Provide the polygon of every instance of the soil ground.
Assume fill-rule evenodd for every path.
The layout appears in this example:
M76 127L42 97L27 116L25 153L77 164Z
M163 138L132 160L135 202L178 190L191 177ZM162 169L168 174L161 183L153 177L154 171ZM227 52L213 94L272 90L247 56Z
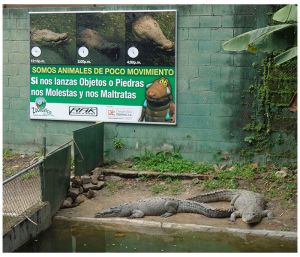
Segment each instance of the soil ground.
M122 203L129 202L154 196L170 196L182 199L186 199L208 190L204 190L201 186L201 180L197 184L192 180L183 180L177 181L176 185L169 181L158 179L128 179L111 176L105 176L106 185L103 189L96 191L95 197L82 203L77 207L59 210L58 215L68 217L94 217L95 213L103 209ZM296 196L291 204L287 205L282 203L280 196L276 196L269 200L267 208L273 211L275 218L271 220L265 218L258 224L250 226L244 223L241 219L237 219L236 222L231 222L226 218L218 219L212 218L208 218L202 215L194 214L177 214L168 218L154 217L145 217L146 220L159 221L164 221L176 223L183 223L205 225L211 226L228 227L246 229L261 229L283 231L297 231L297 204ZM4 156L3 161L3 178L9 177L21 169L30 165L36 157L24 155L15 155L13 156ZM219 202L210 204L213 206L224 208L230 207L228 202ZM264 193L264 184L257 180L257 187L261 193ZM239 181L240 188L247 189L245 182Z

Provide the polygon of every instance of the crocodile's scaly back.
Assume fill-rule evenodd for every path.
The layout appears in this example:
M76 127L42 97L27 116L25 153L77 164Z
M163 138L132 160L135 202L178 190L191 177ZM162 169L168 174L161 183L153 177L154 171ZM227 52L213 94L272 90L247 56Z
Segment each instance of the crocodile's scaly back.
M189 200L206 203L210 202L223 201L231 201L232 199L240 190L222 189L220 190L216 190L201 194L197 196L190 198L186 199Z
M95 217L99 218L112 217L122 217L137 218L141 218L145 216L159 216L168 217L173 215L177 213L195 213L202 214L209 217L215 217L219 218L228 217L231 215L232 211L231 209L227 210L223 210L211 207L207 204L195 202L194 201L182 200L169 197L155 197L137 201L132 203L122 204L96 213Z
M179 200L179 204L177 212L180 213L196 213L204 215L208 217L217 218L221 218L230 217L232 210L230 209L224 210L226 209L221 209L215 208L207 204L188 200Z

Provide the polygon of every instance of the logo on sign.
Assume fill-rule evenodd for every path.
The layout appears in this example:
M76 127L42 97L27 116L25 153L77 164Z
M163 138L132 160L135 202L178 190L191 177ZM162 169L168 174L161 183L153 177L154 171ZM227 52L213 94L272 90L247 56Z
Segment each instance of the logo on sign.
M108 109L107 112L107 116L115 116L116 115L116 111L113 109Z
M42 97L38 97L37 99L36 97L35 104L38 110L39 109L44 109L46 106L46 100Z
M32 107L32 114L35 116L53 116L52 112L48 109L46 107L46 100L42 97L37 97L35 101L35 106L37 107Z
M98 114L98 108L96 107L87 107L73 106L69 106L69 115L72 116L97 116Z

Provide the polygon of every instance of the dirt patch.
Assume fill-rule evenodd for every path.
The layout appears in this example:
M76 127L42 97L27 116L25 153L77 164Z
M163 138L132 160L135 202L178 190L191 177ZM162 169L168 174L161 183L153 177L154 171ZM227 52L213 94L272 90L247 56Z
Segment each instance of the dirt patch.
M127 179L110 176L106 176L106 183L108 185L101 190L96 192L95 198L86 201L74 208L70 209L62 209L56 214L60 216L70 217L94 217L95 213L103 209L126 202L130 202L154 196L172 196L181 199L185 199L203 192L201 188L201 182L198 184L194 184L193 180L182 180L174 187L170 181L155 179ZM272 210L275 216L275 218L271 220L264 218L261 223L253 226L247 225L240 218L235 222L231 222L226 218L219 219L204 217L206 216L195 214L187 214L181 213L167 218L168 222L193 224L215 226L220 226L236 228L253 229L260 229L288 231L297 231L297 218L296 207L291 207L286 209L278 203L277 198L268 203L268 209ZM230 204L227 202L220 202L211 204L216 207L227 208ZM154 221L166 221L166 219L161 217L146 217L143 219ZM155 193L155 188L163 188L163 192Z
M28 167L35 163L39 159L38 157L34 155L18 154L14 153L6 152L3 157L3 180L4 180L12 176L23 169Z

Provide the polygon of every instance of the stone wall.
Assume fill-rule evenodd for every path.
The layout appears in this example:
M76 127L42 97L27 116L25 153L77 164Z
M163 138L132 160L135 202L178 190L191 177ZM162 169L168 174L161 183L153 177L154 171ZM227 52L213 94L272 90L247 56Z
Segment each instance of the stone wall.
M38 151L42 144L42 137L47 137L48 147L55 147L62 144L71 139L73 130L81 128L90 124L81 122L47 121L29 120L29 113L29 11L74 11L91 10L178 9L177 74L177 126L127 124L105 124L105 159L122 159L142 153L146 149L150 150L173 149L180 150L184 157L199 161L215 161L222 157L238 157L244 138L242 128L248 113L243 104L243 92L252 82L255 75L252 64L258 57L247 53L230 53L223 51L222 46L223 42L243 32L259 27L265 26L267 21L267 6L243 5L238 6L230 5L180 5L176 6L92 6L53 8L37 8L6 6L3 10L3 136L4 148L10 148L18 152ZM116 136L125 144L122 150L115 150L113 140Z

